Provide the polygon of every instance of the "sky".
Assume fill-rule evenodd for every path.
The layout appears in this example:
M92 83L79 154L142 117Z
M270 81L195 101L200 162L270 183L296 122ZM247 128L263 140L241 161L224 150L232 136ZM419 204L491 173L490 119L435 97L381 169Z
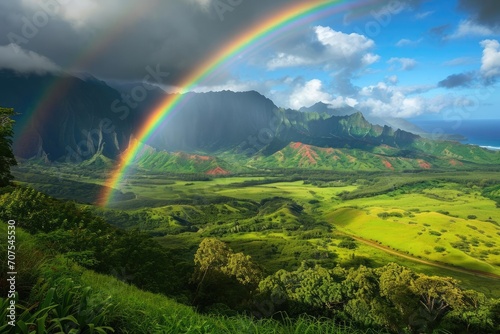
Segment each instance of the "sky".
M274 101L280 107L298 109L321 101L335 107L347 105L379 117L399 117L416 120L435 119L499 119L500 91L500 0L358 0L342 1L338 11L314 21L285 29L279 36L246 50L217 71L215 75L192 88L199 92L227 90L240 91L255 90ZM184 91L179 84L186 75L223 46L258 23L299 1L295 0L63 0L1 0L0 5L0 69L12 69L20 73L35 72L87 72L100 79L139 82L153 70L160 75L149 77L150 82L170 92Z

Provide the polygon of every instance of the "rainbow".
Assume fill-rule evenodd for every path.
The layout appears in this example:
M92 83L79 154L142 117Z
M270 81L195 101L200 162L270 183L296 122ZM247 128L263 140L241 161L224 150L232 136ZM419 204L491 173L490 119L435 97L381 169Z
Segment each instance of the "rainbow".
M224 46L205 61L198 66L182 80L178 86L181 87L182 92L190 91L201 82L212 75L225 64L248 51L251 47L255 47L275 37L288 29L305 24L347 9L357 8L368 3L381 2L377 0L359 0L354 3L343 0L312 0L290 6L270 16L239 35ZM106 207L112 199L113 191L118 188L124 177L128 168L134 161L144 145L157 129L175 110L180 108L186 95L180 94L172 94L159 104L140 128L134 140L123 154L112 172L104 184L98 204Z
M64 72L58 74L56 79L44 89L33 104L32 112L22 118L17 137L14 143L16 148L29 147L33 145L33 139L34 127L46 121L50 111L57 102L61 100L72 87L72 84L76 81L68 81ZM90 47L85 48L72 59L67 70L72 70L85 67L94 59L109 49L113 42L126 32L127 28L139 19L151 9L149 2L137 2L129 6L125 6L115 20L110 25L114 29L108 29L105 34L101 34L98 39L95 39L89 42Z

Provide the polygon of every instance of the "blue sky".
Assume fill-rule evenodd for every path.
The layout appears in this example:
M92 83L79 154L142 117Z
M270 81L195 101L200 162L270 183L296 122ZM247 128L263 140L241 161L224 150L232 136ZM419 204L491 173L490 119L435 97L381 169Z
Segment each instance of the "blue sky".
M366 112L384 116L425 119L453 118L486 119L499 118L500 92L496 80L500 73L499 29L476 18L473 11L460 10L458 1L436 1L423 1L417 6L403 5L393 12L382 4L350 21L348 13L340 13L288 32L288 36L262 47L233 65L224 81L203 87L198 90L228 89L237 90L254 89L271 98L278 106L298 108L322 101L333 106L348 104ZM339 49L344 51L344 55L338 53Z
M321 101L335 107L349 105L380 117L401 117L411 119L499 119L500 96L498 80L500 76L500 0L354 0L341 2L348 9L284 32L278 38L251 50L220 71L217 76L196 86L195 91L215 91L227 89L237 91L255 90L268 97L281 107L298 109ZM23 72L87 72L103 80L140 81L154 68L159 74L156 84L169 91L179 91L178 83L224 45L268 17L304 0L109 0L105 1L93 0L72 1L62 0L24 0L20 1L0 1L0 67ZM220 5L230 8L221 15Z

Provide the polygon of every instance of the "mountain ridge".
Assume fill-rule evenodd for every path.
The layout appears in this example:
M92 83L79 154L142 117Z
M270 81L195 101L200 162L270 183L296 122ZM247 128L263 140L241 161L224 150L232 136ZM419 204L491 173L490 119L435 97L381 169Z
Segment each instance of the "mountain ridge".
M279 108L271 100L255 91L243 92L222 91L202 93L188 92L183 100L182 109L169 114L168 121L158 126L142 155L134 160L141 168L168 171L230 173L252 168L299 168L303 166L330 169L340 164L326 155L322 149L343 149L342 155L356 156L356 161L365 160L358 168L380 169L380 158L374 157L382 152L391 152L381 168L389 166L397 170L442 167L446 166L445 159L453 159L461 163L495 164L499 162L500 153L448 141L434 141L401 129L369 122L370 117L351 107L333 108L322 102L300 110ZM136 140L138 128L150 116L151 112L168 94L158 89L153 90L139 103L132 104L127 93L131 85L122 85L123 90L119 91L100 80L83 75L79 78L68 76L60 78L49 74L20 76L4 70L0 72L0 101L20 113L16 130L26 129L14 139L15 154L23 159L36 158L48 161L65 161L97 166L108 166L126 152L132 140ZM40 109L39 97L48 87L67 87L52 103ZM289 152L291 143L301 143L303 152L307 151L310 164L298 160ZM290 162L276 161L276 154L290 157ZM314 164L315 155L325 158ZM32 115L35 110L43 115ZM210 158L199 160L196 156ZM453 167L461 166L457 162Z

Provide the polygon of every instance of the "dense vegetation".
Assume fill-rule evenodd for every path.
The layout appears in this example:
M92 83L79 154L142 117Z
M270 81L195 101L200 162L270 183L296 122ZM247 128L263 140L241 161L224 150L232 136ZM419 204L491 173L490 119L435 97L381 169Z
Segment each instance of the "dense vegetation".
M154 173L141 171L140 167L125 182L110 208L93 207L107 170L93 163L45 165L38 162L25 163L13 173L23 184L9 184L11 160L2 161L6 177L0 192L0 232L6 235L8 220L15 218L17 227L17 328L1 323L0 332L45 333L69 332L82 333L236 333L362 333L379 332L402 333L500 333L500 252L498 212L500 176L492 166L482 166L481 173L428 172L424 173L337 172L288 169L259 172L242 171L236 176ZM6 320L7 264L2 260L0 279L2 318ZM42 192L61 198L70 198L81 203L56 199ZM7 246L3 238L0 245L4 254ZM5 145L10 148L8 130Z
M110 276L105 276L83 268L65 256L47 254L38 243L37 235L29 235L21 229L17 230L18 260L20 270L17 282L24 292L17 296L17 325L14 329L2 321L0 325L0 333L164 333L278 333L303 333L308 332L319 333L358 334L371 332L361 330L349 325L339 325L329 320L303 316L297 319L292 319L283 314L281 321L270 319L257 319L247 316L202 315L190 308L160 294L154 294L140 290L135 287ZM8 301L3 294L0 298L0 317L6 319ZM0 233L7 233L6 224L0 222ZM2 277L2 294L6 288L3 284L5 277ZM2 261L2 275L6 272ZM1 244L3 254L5 245Z
M12 145L13 127L14 122L11 117L15 114L13 109L0 108L0 187L5 186L9 184L13 177L10 170L10 167L16 165L16 161L13 153L11 145Z
M295 271L280 270L265 277L258 264L242 252L235 253L225 243L213 238L203 239L189 264L178 266L183 261L146 235L134 230L128 231L112 227L96 216L72 203L55 200L32 189L16 187L5 192L0 198L0 219L5 222L11 217L18 217L19 227L32 234L36 239L26 236L32 243L36 256L25 254L28 264L21 266L19 298L28 309L22 318L28 323L37 317L42 319L49 332L80 325L84 332L89 324L105 331L107 325L122 331L127 324L119 323L110 309L117 306L105 298L99 301L81 281L82 269L69 270L56 267L37 266L37 262L74 264L99 272L110 274L143 289L168 295L212 314L224 315L236 315L235 311L257 319L270 317L279 320L282 314L295 318L305 314L321 319L333 319L336 324L349 323L359 328L395 331L428 332L441 327L455 332L468 327L468 332L492 332L499 323L497 316L500 303L477 292L463 289L455 279L418 274L402 266L391 264L375 269L362 266L325 268L311 261L303 261ZM63 300L70 304L58 311L58 300ZM327 322L319 327L323 331L334 323ZM71 321L55 320L71 314ZM282 329L293 320L280 319L286 323L278 326ZM34 300L43 301L37 307ZM84 312L85 307L93 309ZM5 296L4 285L1 292Z

